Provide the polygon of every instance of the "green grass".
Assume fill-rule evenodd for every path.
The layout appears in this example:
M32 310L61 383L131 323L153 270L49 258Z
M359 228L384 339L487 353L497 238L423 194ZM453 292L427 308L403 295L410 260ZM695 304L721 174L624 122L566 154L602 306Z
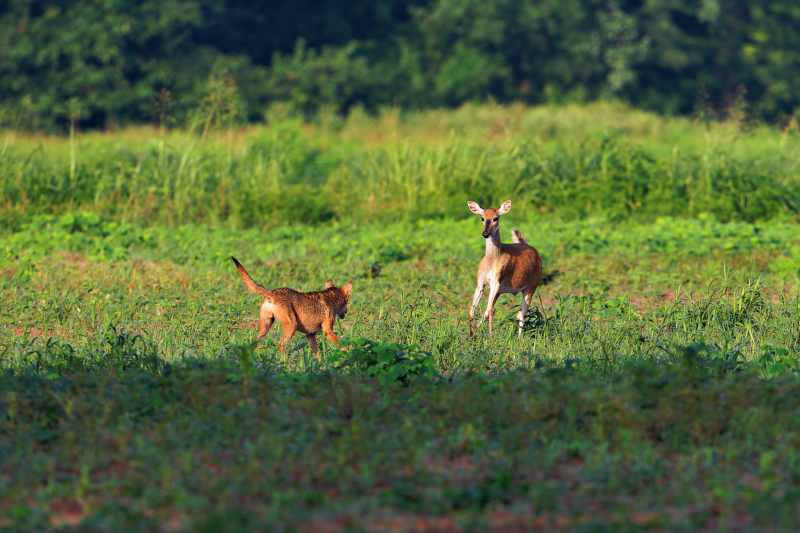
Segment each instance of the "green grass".
M210 136L204 145L177 131L162 139L143 129L79 139L72 177L68 143L50 138L32 155L34 139L11 138L0 159L0 218L5 229L0 235L0 530L185 531L646 531L794 531L800 526L797 399L800 391L800 233L793 217L796 135L732 124L699 125L601 106L581 108L465 108L457 112L351 117L343 124L302 125L289 119L233 137ZM475 339L467 340L466 312L484 245L480 224L465 206L467 199L514 202L500 226L505 241L516 226L543 255L546 281L538 290L521 339L515 336L519 297L500 296L493 340L484 326ZM302 335L291 340L287 359L278 355L279 324L254 352L246 346L256 337L259 299L247 292L229 258L235 254L259 283L309 291L355 279L348 317L334 328L351 350L342 353L321 337L322 361L314 359ZM286 154L280 166L254 148L261 142ZM284 174L252 174L259 164Z
M69 352L99 354L77 360L102 362L109 336L122 332L145 341L140 348L172 362L186 356L213 361L229 346L252 340L259 301L245 290L228 257L236 255L256 279L267 287L290 286L303 290L319 290L328 277L340 284L355 279L350 315L340 328L349 337L418 345L434 356L440 369L457 370L530 366L534 357L560 362L575 357L593 368L613 366L630 358L653 360L675 345L703 344L747 361L760 356L762 345L793 346L796 340L797 288L800 269L796 226L790 223L757 225L694 221L663 220L649 225L612 224L596 220L563 224L543 221L518 226L542 252L549 284L538 290L536 309L529 314L528 333L518 342L512 315L518 310L519 297L501 296L496 339L466 340L466 313L484 243L477 220L347 228L280 227L269 231L121 226L86 215L36 221L36 226L0 241L7 253L2 268L4 357L0 364L13 369L34 357L40 366ZM289 370L306 370L311 363L305 340L297 336ZM259 352L263 364L283 363L274 359L279 333L270 335Z

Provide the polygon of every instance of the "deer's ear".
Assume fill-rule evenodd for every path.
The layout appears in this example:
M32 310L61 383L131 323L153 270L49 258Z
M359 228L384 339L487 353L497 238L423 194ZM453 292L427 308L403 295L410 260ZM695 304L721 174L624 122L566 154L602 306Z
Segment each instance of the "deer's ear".
M503 203L498 210L498 215L503 215L510 211L511 206L511 202L510 200Z
M474 202L470 201L468 201L468 205L470 210L475 214L482 215L485 209L481 207L481 206Z
M345 298L349 298L351 291L353 283L353 280L349 280L341 289L345 296Z
M334 283L329 279L325 281L325 289L329 289L333 287L335 287Z

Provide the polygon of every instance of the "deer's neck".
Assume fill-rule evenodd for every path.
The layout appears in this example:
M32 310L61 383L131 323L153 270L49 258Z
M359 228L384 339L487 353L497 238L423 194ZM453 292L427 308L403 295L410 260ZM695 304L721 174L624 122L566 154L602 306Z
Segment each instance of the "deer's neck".
M502 253L502 243L500 242L499 229L486 239L485 264L488 266L496 261Z

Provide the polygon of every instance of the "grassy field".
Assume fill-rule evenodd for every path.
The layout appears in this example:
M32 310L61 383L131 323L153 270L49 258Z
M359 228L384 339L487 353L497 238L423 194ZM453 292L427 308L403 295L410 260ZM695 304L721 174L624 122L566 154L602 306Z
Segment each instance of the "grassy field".
M301 124L285 117L264 128L207 135L146 130L79 136L72 157L69 139L8 136L0 161L0 355L0 530L188 531L796 531L800 523L798 340L800 336L800 236L794 210L798 140L794 131L778 132L738 122L701 124L631 112L607 104L581 108L476 108L411 115L321 117L318 124ZM479 219L467 211L466 197L481 202L514 201L500 225L504 241L518 227L544 257L545 275L519 340L515 335L519 297L500 297L494 340L485 329L468 341L467 308L484 245ZM352 349L343 353L321 339L322 361L314 360L304 338L296 336L286 359L277 354L280 326L253 352L259 299L246 291L228 256L235 255L261 284L318 291L328 277L339 284L355 279L349 314L335 329ZM306 167L254 149L268 138L275 153L302 145L315 154ZM247 174L260 166L283 174ZM541 196L545 182L563 187Z
M791 346L795 343L800 248L794 223L748 224L666 219L650 224L612 224L596 221L518 225L543 254L547 284L538 291L536 310L528 315L528 334L517 341L512 316L519 309L520 297L502 296L496 320L501 324L495 339L466 342L466 313L484 243L478 217L462 221L341 228L281 227L266 231L217 229L189 225L173 229L106 224L86 214L37 223L35 228L13 234L0 241L7 254L3 269L5 359L0 364L13 369L35 358L42 367L52 360L55 366L63 353L100 351L98 357L79 357L68 364L104 365L103 346L110 331L127 331L160 357L173 362L187 356L213 361L230 346L253 338L259 300L246 291L229 258L234 253L258 281L268 287L291 286L303 290L319 290L328 277L340 284L354 278L354 291L348 317L340 327L350 337L419 345L435 357L438 367L445 370L492 369L530 365L535 357L557 363L571 357L591 366L614 366L629 358L657 359L673 351L671 345L709 344L729 355L751 360L759 356L763 345ZM306 371L311 362L304 338L296 337L297 357L290 358L287 370ZM256 356L266 364L285 364L273 358L280 335L271 335Z

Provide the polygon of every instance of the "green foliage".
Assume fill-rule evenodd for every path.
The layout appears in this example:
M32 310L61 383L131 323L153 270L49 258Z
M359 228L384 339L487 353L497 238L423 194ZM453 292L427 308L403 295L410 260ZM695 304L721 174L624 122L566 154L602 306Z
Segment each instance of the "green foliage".
M355 57L356 43L352 43L342 48L325 47L318 53L314 50L305 47L305 41L300 39L292 56L286 56L276 53L273 58L267 84L270 99L288 102L298 110L310 115L326 106L332 106L338 110L346 109L358 101L363 101L370 88L371 73L365 57Z
M193 47L190 37L192 30L200 25L202 18L196 2L177 0L158 2L111 2L61 1L39 3L11 0L0 7L0 102L17 114L16 121L26 129L65 123L74 117L89 126L147 120L154 115L153 103L156 91L165 85L181 99L196 102L194 85L205 77L210 64Z
M209 95L215 73L222 65L231 73L241 97L244 119L259 122L266 107L280 101L309 115L323 109L344 112L359 104L374 112L387 105L414 108L457 105L472 101L574 102L613 98L659 112L708 114L741 115L745 108L755 118L786 122L800 104L794 90L800 80L797 57L800 46L800 10L790 1L740 0L724 5L718 0L655 2L577 0L543 3L537 0L334 0L321 5L306 1L280 1L254 4L245 1L187 0L94 3L76 0L50 0L38 3L10 0L0 5L0 103L7 110L5 122L24 129L53 128L77 121L85 127L102 127L163 118L152 102L164 87L174 96L173 116L188 126Z
M349 266L360 272L372 272L374 265L386 267L405 265L414 260L446 265L451 261L479 261L483 251L479 225L475 220L445 221L337 227L280 226L269 229L228 230L189 225L172 228L162 226L146 227L103 220L94 213L79 213L59 217L47 216L37 217L32 224L0 238L0 268L20 267L16 275L35 272L37 264L57 254L73 253L90 262L115 262L134 259L165 261L187 265L200 264L228 268L230 252L245 249L250 256L265 261L276 259ZM770 259L762 269L778 278L797 275L800 271L796 223L774 222L754 225L743 223L721 223L712 219L684 220L661 218L651 224L615 223L600 219L572 222L537 220L518 225L524 235L536 235L534 243L545 257L605 256L611 254L621 259L638 261L647 256L664 257L672 261L692 261L729 254L741 259L751 254ZM100 220L91 226L86 220ZM381 276L377 270L369 276Z
M417 376L432 378L436 375L435 362L433 357L429 353L420 351L419 346L415 345L407 346L396 343L380 343L362 338L358 338L346 343L344 347L331 354L327 360L336 368L356 374L375 378L380 384L388 384L398 382L407 383L412 377Z
M800 362L789 350L781 348L776 348L771 345L764 345L762 348L762 353L758 360L758 364L762 367L761 372L766 377L785 377L788 375L796 375L800 368Z

